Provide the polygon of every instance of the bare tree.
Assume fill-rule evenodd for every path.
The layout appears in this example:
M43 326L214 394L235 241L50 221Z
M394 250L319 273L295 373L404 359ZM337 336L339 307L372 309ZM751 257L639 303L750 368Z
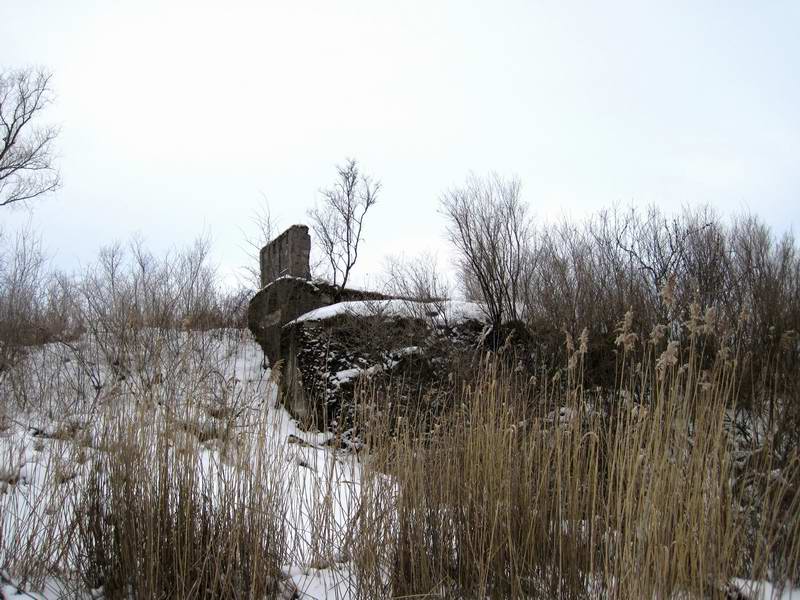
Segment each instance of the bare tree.
M244 235L244 250L247 255L248 264L242 268L246 285L250 290L255 291L261 288L261 250L274 239L277 228L277 219L272 215L267 197L262 194L262 202L251 212L250 225L250 231L242 231Z
M465 291L483 302L488 316L497 332L505 319L518 320L524 291L533 272L533 254L530 250L532 228L526 205L519 199L520 183L517 178L505 179L495 173L483 178L471 174L463 186L450 189L442 195L440 203L442 213L448 219L447 231L449 239L457 251L457 259L464 278Z
M368 210L376 203L381 184L370 177L361 173L355 159L347 159L346 164L342 166L337 166L338 178L332 187L321 191L323 197L322 205L310 210L309 214L316 241L329 265L333 284L338 287L340 296L348 281L351 271L358 258L359 245L362 240L362 231L364 219Z
M6 206L32 199L55 190L60 184L59 172L53 165L52 143L59 132L55 127L37 127L35 122L39 114L53 101L50 86L51 74L41 70L23 69L0 73L0 206Z

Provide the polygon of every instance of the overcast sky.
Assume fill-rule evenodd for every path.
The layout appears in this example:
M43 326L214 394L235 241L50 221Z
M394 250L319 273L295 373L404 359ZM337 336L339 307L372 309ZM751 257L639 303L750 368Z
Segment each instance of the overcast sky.
M241 230L264 194L283 226L303 221L320 188L332 182L336 165L350 155L383 183L383 192L368 219L360 282L377 280L384 255L444 247L442 221L436 212L441 190L463 181L470 170L520 176L525 199L539 218L580 217L614 203L658 204L670 210L686 203L708 202L724 213L756 211L777 231L798 227L800 210L800 2L538 2L332 1L236 2L8 0L0 2L0 67L41 65L52 71L57 100L46 116L62 127L57 145L64 184L57 194L33 205L33 219L57 265L68 270L89 262L100 246L141 233L155 251L189 242L206 229L213 236L216 261L227 274L243 263ZM26 217L21 211L0 214L7 230Z

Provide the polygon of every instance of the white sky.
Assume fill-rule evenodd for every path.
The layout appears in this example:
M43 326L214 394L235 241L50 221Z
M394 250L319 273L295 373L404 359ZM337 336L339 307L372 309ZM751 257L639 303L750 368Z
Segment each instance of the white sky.
M797 229L800 206L800 2L433 2L384 1L199 2L0 0L0 67L42 65L53 71L57 101L46 116L63 128L57 142L64 185L56 195L34 204L33 218L58 266L69 270L92 260L99 246L141 233L155 251L189 242L206 229L213 235L216 260L225 273L243 264L241 229L264 194L283 225L306 221L305 213L335 176L334 165L351 155L384 184L383 192L368 221L358 281L367 285L378 277L384 254L443 248L443 222L436 212L440 192L474 172L493 170L523 179L523 195L539 218L579 217L617 202L678 208L682 203L708 202L726 214L752 209L777 230ZM25 213L4 211L0 217L8 229L26 217Z

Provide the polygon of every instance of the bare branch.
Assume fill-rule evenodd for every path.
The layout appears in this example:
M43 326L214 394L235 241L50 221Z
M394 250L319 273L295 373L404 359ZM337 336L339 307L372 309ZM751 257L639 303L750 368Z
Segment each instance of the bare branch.
M25 69L0 73L0 207L24 202L56 190L60 184L60 174L53 164L53 142L58 134L58 129L53 127L36 127L33 122L52 101L52 92L49 86L52 75L41 70Z
M248 264L242 268L247 287L253 290L261 288L261 272L260 263L261 249L274 239L277 228L277 220L271 213L269 203L266 196L262 193L262 202L251 212L249 231L241 230L244 236L244 250L248 259Z
M346 164L337 167L338 179L332 187L322 190L322 205L308 211L315 239L328 263L333 284L338 287L340 295L347 284L352 270L358 259L359 246L362 239L363 224L366 213L377 201L377 196L381 188L380 182L360 173L355 159L347 159Z
M516 179L504 179L495 173L483 178L471 175L463 186L450 189L441 196L441 211L448 220L447 234L458 254L458 261L464 278L467 295L483 302L488 316L497 329L505 319L518 320L522 295L528 279L532 276L535 256L530 249L532 229L526 206L519 198L520 182Z

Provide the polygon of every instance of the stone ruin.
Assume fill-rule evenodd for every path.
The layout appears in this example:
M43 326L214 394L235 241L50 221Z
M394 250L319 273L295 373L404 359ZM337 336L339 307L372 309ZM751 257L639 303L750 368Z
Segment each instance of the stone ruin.
M356 383L366 377L382 386L392 386L394 398L429 398L448 385L455 355L471 353L481 348L486 335L486 321L479 306L468 302L421 302L410 299L391 298L379 293L352 289L341 290L326 282L311 279L309 266L310 238L307 226L294 225L262 249L260 254L262 287L251 300L248 309L248 325L273 369L280 372L280 398L289 411L302 422L319 426L345 427L354 402Z
M343 302L356 301L383 300L387 297L379 293L348 289L341 290L323 281L312 281L310 275L310 238L307 225L294 225L265 246L260 252L261 288L250 301L248 309L248 326L257 341L261 346L271 367L282 365L281 393L287 406L297 414L305 414L303 407L307 405L311 394L306 394L301 375L297 368L295 352L302 352L295 338L298 327L286 326L303 315L316 309L334 304L337 298Z
M280 359L280 342L284 326L298 317L315 309L334 304L338 289L334 286L322 281L310 281L310 238L307 225L293 225L264 247L260 253L262 289L251 299L248 310L248 326L263 349L270 365L275 365ZM380 299L386 298L382 294L346 289L340 292L340 301Z

